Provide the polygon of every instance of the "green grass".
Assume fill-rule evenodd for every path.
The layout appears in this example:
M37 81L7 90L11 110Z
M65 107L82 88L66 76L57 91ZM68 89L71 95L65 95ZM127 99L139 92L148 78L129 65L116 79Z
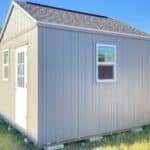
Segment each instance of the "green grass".
M150 126L145 126L147 127L144 127L142 132L127 132L115 134L107 136L105 136L100 140L96 142L91 143L87 142L79 143L68 145L67 145L65 149L68 150L72 150L70 149L77 150L150 150Z
M87 141L84 141L65 145L65 150L150 150L150 126L145 126L147 127L144 127L142 132L128 132L110 135L109 136L105 136L100 140L96 142L91 143ZM0 150L39 150L39 149L35 147L33 143L24 144L24 137L18 132L14 129L10 129L12 130L8 131L8 125L3 122L5 121L0 120Z
M24 137L18 132L14 129L12 129L9 131L8 132L8 128L7 124L4 123L4 121L0 120L0 150L36 150L38 149L34 146L35 145L31 143L25 144L24 141Z

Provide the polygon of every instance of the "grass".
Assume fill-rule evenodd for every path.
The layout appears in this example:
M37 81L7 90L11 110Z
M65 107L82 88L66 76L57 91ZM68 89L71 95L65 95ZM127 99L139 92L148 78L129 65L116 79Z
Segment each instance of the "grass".
M35 145L31 143L25 144L24 142L24 138L19 132L12 128L9 132L8 130L8 126L7 123L6 125L4 121L0 120L0 150L39 150L34 146Z
M150 150L150 126L145 126L142 132L127 132L105 136L100 140L96 142L91 143L87 141L84 141L65 145L65 150ZM41 150L36 147L35 147L33 143L24 144L24 137L18 132L14 129L10 129L12 130L8 131L8 125L3 122L5 121L0 120L0 150Z
M68 145L67 145L65 149L68 150L72 150L70 149L77 150L150 150L150 126L145 126L142 132L127 132L115 134L107 136L105 136L100 140L96 142L91 143L87 142L79 143Z

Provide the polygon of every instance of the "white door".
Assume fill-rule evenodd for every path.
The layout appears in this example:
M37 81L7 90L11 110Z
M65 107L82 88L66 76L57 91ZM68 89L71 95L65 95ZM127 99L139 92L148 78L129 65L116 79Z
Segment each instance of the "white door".
M27 45L20 47L16 49L16 122L21 128L26 129L27 127L27 85L26 87L27 81Z

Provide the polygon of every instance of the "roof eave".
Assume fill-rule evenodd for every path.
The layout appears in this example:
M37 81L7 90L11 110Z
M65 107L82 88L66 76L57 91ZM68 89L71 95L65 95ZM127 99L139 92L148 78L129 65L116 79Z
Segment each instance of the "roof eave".
M80 27L68 25L58 24L52 23L48 23L40 21L37 21L37 25L40 26L55 28L63 29L67 29L75 31L91 32L92 33L101 33L109 35L114 35L118 36L127 37L133 38L140 39L150 40L150 36L139 35L127 33L116 32L103 30L94 29L85 27Z

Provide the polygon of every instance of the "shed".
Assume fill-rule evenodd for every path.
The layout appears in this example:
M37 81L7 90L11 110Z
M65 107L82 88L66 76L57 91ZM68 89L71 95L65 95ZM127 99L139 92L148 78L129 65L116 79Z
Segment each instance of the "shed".
M135 28L108 17L53 7L43 5L29 2L17 2L13 1L11 5L4 25L0 37L0 111L1 115L15 127L39 145L64 143L110 133L118 131L127 130L132 128L150 124L150 35L143 32Z

